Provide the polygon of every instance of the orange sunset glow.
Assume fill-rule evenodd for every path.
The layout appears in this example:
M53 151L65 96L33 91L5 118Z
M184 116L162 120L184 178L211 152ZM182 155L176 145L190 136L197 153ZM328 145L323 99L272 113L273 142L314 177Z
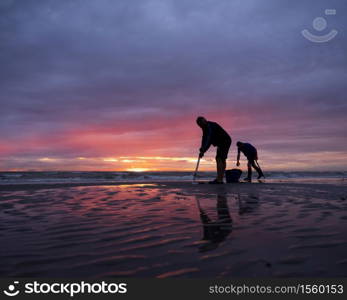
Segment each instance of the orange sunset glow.
M140 5L106 3L98 5L81 4L82 10L69 1L29 3L22 6L6 0L1 11L5 13L1 49L0 171L82 170L91 171L143 171L194 170L201 142L202 133L195 121L197 116L202 116L221 125L232 138L227 167L235 166L237 140L248 142L258 148L259 160L266 170L347 170L346 111L346 71L341 67L346 65L345 43L340 34L330 43L318 45L310 43L301 36L301 29L290 19L265 17L261 21L253 17L267 6L254 1L250 4L228 1L221 5L210 3L192 5L158 1L158 6L144 3ZM201 170L215 170L215 148L211 147L201 163Z

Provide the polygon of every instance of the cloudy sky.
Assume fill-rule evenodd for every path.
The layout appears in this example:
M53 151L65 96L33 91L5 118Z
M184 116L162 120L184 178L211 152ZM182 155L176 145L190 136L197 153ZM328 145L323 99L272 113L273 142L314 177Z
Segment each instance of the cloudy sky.
M202 133L195 123L196 116L202 115L221 124L231 134L233 141L229 162L234 163L236 155L235 144L237 140L247 141L257 146L264 169L302 170L347 170L347 100L347 54L347 2L341 0L319 1L265 0L141 0L137 1L121 0L0 0L0 170L153 170L170 169L191 170L194 166ZM304 28L317 35L324 35L335 29L339 32L334 39L325 43L314 43L304 38L301 33ZM213 169L215 151L212 147L203 163L204 170ZM312 22L317 17L324 17L328 26L321 31L314 30ZM326 8L336 10L336 15L324 15Z

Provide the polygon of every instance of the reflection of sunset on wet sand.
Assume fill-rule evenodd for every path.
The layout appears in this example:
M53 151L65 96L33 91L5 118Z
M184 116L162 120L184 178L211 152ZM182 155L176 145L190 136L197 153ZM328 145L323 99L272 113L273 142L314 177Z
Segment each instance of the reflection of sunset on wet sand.
M0 257L0 270L3 275L18 277L28 276L33 277L90 277L94 278L110 276L133 277L284 277L318 276L335 277L346 276L347 218L346 194L344 186L297 184L233 184L220 187L183 183L129 184L69 187L63 185L48 189L41 185L24 186L16 188L5 186L1 192L2 229L3 241Z

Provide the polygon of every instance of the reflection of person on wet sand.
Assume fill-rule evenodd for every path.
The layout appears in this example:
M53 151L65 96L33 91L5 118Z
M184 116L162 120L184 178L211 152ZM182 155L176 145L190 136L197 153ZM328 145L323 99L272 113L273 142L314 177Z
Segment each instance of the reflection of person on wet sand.
M203 244L200 248L201 252L212 250L217 248L219 244L225 240L232 230L232 219L231 219L227 202L227 198L223 195L219 194L217 197L217 208L218 220L214 221L211 220L206 213L201 207L198 198L197 201L200 212L200 216L203 226L203 239L210 242L207 244Z

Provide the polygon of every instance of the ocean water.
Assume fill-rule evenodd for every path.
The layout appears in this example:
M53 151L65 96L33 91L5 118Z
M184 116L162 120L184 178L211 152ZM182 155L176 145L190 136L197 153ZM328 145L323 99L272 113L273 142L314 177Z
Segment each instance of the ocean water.
M62 172L0 172L0 185L9 184L18 184L63 183L96 183L101 182L105 183L124 182L145 182L178 181L191 181L193 172L82 172L84 171ZM319 183L326 182L339 182L343 183L347 182L347 171L329 172L286 172L274 171L265 173L267 182L315 182ZM215 178L215 172L198 172L197 180L205 181ZM245 171L242 176L246 176Z

